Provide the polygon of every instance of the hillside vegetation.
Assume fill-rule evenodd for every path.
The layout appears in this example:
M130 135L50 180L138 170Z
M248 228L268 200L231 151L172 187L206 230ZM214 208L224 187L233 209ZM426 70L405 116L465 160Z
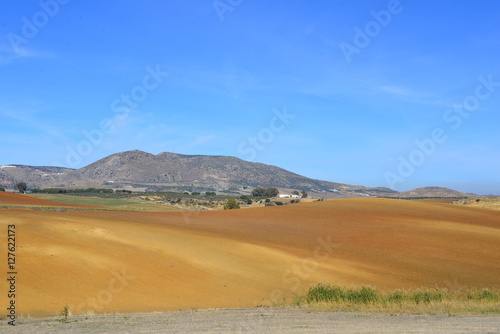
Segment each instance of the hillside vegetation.
M478 197L473 197L471 198L458 200L453 202L452 204L458 205L462 205L470 207L482 208L489 209L500 210L500 196L480 196Z

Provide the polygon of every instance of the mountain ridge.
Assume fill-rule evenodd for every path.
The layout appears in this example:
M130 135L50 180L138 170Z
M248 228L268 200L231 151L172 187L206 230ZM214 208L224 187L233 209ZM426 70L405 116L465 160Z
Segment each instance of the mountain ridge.
M142 190L205 190L243 192L258 187L276 187L282 189L299 189L319 193L326 193L334 197L386 196L391 197L430 197L466 197L472 195L442 187L425 187L401 193L385 187L370 187L313 179L291 172L280 167L256 162L249 162L233 156L189 155L167 152L155 154L138 150L132 150L117 153L107 156L79 169L73 169L62 167L14 165L0 166L0 185L12 188L18 182L26 182L30 188L46 188L50 187L73 188L99 187L106 188L122 188Z

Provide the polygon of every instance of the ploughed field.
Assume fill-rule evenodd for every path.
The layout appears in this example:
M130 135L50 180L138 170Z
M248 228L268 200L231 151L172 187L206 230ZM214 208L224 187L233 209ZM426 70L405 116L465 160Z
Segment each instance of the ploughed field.
M7 243L7 225L15 224L17 246L16 253L17 287L16 302L18 314L28 316L58 315L66 305L72 313L103 312L146 312L201 308L251 307L270 304L306 290L319 282L342 285L346 287L367 285L380 289L415 288L445 288L452 290L471 288L500 288L500 212L431 202L365 198L343 199L283 206L208 212L140 212L80 210L63 212L34 210L36 206L64 206L64 204L0 192L0 207L27 205L31 209L9 208L0 209L0 220L3 244ZM0 305L8 305L7 293L1 293ZM6 247L2 246L0 256L7 266ZM1 289L7 292L8 286L5 280Z
M78 204L66 203L56 202L49 200L41 199L23 195L12 193L4 192L0 192L0 206L23 206L46 207L79 207L84 208L82 207L90 208L90 206L86 206Z

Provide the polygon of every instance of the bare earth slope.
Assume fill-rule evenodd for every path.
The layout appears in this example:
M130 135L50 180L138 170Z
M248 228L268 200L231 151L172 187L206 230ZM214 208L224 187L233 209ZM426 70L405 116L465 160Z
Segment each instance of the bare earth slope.
M500 251L500 212L426 202L368 198L336 200L286 206L224 211L164 213L85 211L61 212L21 210L0 210L0 223L4 232L9 224L15 224L18 241L17 257L19 313L39 316L57 314L67 304L73 312L143 312L216 307L252 307L303 291L319 282L329 282L348 286L366 284L379 288L446 287L452 290L464 287L500 287ZM0 305L7 305L6 294L1 294ZM0 257L7 258L3 247Z

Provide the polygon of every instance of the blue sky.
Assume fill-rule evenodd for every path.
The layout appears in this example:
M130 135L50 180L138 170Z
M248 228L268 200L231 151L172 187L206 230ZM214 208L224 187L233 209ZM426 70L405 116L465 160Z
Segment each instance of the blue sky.
M119 1L42 0L4 2L0 10L0 122L3 134L0 138L0 164L56 165L81 167L116 152L138 149L156 154L165 151L186 154L227 155L278 166L312 178L369 186L387 186L400 190L433 185L482 194L500 194L500 61L500 3L493 1L313 1L216 0L196 1L175 0Z

